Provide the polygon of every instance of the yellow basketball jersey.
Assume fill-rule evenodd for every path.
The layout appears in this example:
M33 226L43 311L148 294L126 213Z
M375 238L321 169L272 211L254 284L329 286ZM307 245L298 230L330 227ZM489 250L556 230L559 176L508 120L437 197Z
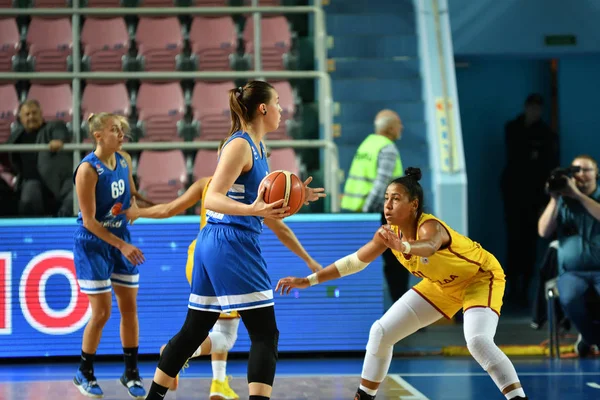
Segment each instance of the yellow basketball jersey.
M450 244L445 248L441 248L430 257L421 257L414 255L406 255L396 251L392 251L400 263L416 276L428 280L442 288L454 289L466 283L480 271L497 270L501 268L493 256L482 248L480 244L453 230L444 222L430 214L423 213L418 222L418 227L428 220L436 220L446 229L450 237ZM399 227L391 226L392 230L400 236ZM417 240L419 239L417 228Z
M196 238L191 243L188 248L188 256L186 264L186 277L191 286L192 278L193 266L194 258L194 254L196 243ZM208 187L212 178L210 178L204 188L202 193L202 197L200 215L200 230L204 228L206 224L206 209L204 205L205 204L204 200L207 192Z

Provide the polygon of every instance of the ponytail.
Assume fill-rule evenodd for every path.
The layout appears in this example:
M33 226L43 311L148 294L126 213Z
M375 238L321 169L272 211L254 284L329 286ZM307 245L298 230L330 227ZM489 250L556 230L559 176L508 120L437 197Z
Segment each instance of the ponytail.
M231 117L231 128L228 137L241 130L255 118L259 105L269 103L271 99L273 91L273 87L269 83L262 81L252 81L241 87L229 90L229 102Z
M229 137L235 133L243 128L242 122L246 122L248 119L247 113L247 109L242 100L243 99L244 87L237 87L239 88L229 90L229 102L231 117L231 128L228 137Z

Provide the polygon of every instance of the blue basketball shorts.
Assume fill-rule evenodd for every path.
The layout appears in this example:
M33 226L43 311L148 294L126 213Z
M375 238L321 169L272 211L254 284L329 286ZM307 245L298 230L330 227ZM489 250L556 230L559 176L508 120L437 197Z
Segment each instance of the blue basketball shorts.
M214 224L208 224L199 233L194 254L194 264L192 280L192 288L188 306L192 309L217 312L229 312L235 310L243 310L270 306L274 305L272 285L267 269L266 263L261 254L259 239L259 234L230 226Z
M139 284L139 272L138 267L131 264L119 250L100 239L85 229L80 227L74 234L74 260L78 282L81 293L92 294L110 292L112 284L126 287L137 288ZM118 236L128 243L132 242L129 231L125 228Z

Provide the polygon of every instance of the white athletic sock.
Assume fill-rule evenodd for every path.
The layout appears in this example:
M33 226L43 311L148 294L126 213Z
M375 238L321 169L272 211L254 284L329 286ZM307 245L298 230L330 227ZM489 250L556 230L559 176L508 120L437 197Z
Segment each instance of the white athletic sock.
M526 397L523 388L518 388L511 391L505 395L506 399L512 399L518 396L520 396L524 398Z
M360 386L359 384L359 389L360 389L365 392L365 393L369 395L374 396L377 394L377 389L371 389L366 387L361 384Z
M227 362L225 361L212 361L213 379L221 381L224 381L226 376L226 366Z

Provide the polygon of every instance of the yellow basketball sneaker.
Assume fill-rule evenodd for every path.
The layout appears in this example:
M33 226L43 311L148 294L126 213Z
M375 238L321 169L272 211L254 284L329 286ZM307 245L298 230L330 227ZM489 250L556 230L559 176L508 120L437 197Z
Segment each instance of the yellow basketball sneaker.
M231 376L227 376L224 381L220 381L215 379L212 380L210 391L210 400L230 400L239 399L239 396L230 388L229 383Z

